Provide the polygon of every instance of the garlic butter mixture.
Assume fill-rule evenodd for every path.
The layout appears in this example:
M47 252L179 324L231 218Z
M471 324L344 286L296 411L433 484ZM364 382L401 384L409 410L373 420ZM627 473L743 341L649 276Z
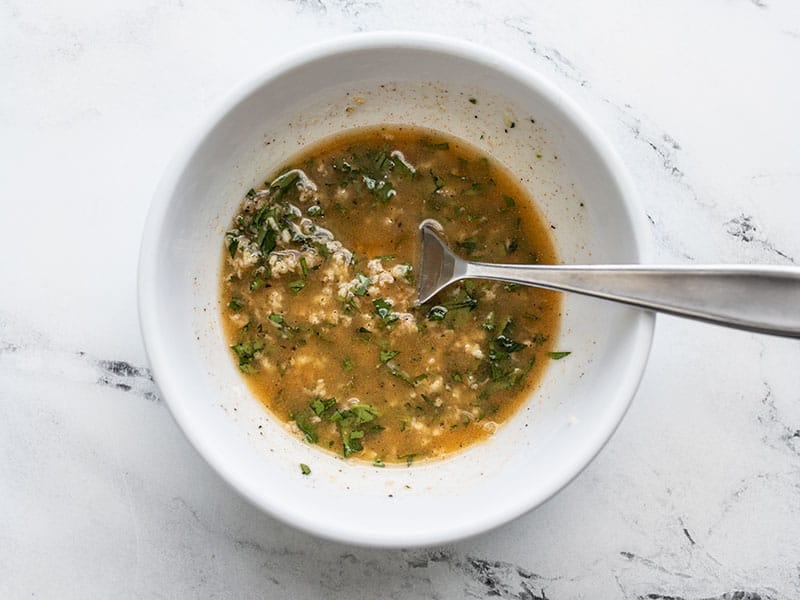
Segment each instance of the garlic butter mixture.
M558 327L560 299L556 292L487 281L468 281L452 286L425 306L414 306L420 222L427 217L439 221L449 244L465 258L489 262L552 263L556 258L549 230L518 183L502 168L464 142L430 130L394 126L347 131L311 149L279 171L260 188L249 191L226 236L221 286L223 320L233 357L254 394L299 437L346 457L360 458L380 465L442 456L485 438L516 411L549 362L565 354L552 351L551 342Z

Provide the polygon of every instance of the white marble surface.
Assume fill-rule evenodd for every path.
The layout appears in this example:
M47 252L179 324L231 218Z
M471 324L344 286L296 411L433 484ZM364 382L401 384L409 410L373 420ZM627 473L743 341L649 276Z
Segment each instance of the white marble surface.
M394 28L434 31L472 40L507 53L546 75L586 109L615 144L638 184L659 261L800 263L800 4L789 0L561 1L422 0L166 1L0 1L0 230L0 597L398 598L729 598L800 598L800 343L660 317L650 363L632 409L608 446L579 478L545 506L492 533L449 547L400 551L365 550L313 539L260 514L223 483L189 446L169 415L147 370L136 314L135 279L139 238L153 188L177 144L227 90L299 44L345 32Z

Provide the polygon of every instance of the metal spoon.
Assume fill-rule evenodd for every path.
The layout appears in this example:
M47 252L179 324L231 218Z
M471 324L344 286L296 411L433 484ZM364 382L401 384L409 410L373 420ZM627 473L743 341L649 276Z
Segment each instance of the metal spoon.
M521 265L495 264L466 261L455 255L434 232L442 227L434 220L426 219L420 226L422 236L421 261L418 277L418 301L421 305L452 283L464 279L491 279L577 293L623 303L641 308L756 332L789 337L800 338L800 268L762 265L651 265Z

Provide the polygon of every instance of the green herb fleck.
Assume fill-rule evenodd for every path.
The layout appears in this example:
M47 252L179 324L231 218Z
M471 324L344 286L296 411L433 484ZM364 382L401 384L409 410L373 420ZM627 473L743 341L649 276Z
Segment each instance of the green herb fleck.
M300 463L301 474L306 475L306 476L311 474L311 470L309 466L308 465L304 463Z
M406 163L398 156L395 165L396 169L395 170L396 173L403 176L414 176L414 171L412 166Z
M260 231L256 241L263 253L267 255L275 249L277 241L277 234L268 224L264 224Z
M397 458L399 460L405 459L406 461L407 466L411 466L417 454L411 453L404 455L398 455Z
M355 365L354 361L349 357L345 357L342 362L342 368L346 371L350 371L354 369Z
M375 195L380 203L387 203L396 193L391 182L385 181L378 185L375 190Z
M463 195L468 196L477 196L482 194L485 189L485 185L481 183L476 182L471 185L470 189L463 192Z
M398 320L399 317L396 313L392 312L392 305L384 299L380 298L372 301L374 307L378 315L384 323L388 325Z
M380 362L385 363L397 356L401 352L393 350L381 350L379 355L380 359Z
M439 305L432 307L428 313L427 318L430 321L440 321L444 320L447 314L448 310L445 306Z
M475 251L477 247L477 241L475 237L471 237L456 243L456 246L464 250L467 255L471 255Z
M414 386L415 384L413 380L405 373L394 367L389 367L388 369L391 375L396 377L409 385Z
M284 190L297 181L299 177L299 173L295 170L291 170L276 178L270 185L271 188L279 188L280 190Z
M356 276L357 284L352 289L352 293L356 296L362 296L367 295L368 287L372 285L372 280L361 273L357 273Z
M413 285L414 281L413 269L412 265L408 264L399 265L402 267L402 276L408 284Z
M336 423L339 430L343 448L343 455L346 457L356 452L363 450L363 445L362 441L366 432L364 426L366 424L372 423L369 427L370 431L383 429L380 425L374 424L374 420L378 417L379 412L370 405L362 404L356 404L348 409L334 412L329 421Z
M266 283L266 279L259 275L257 275L251 283L249 287L250 291L255 291L263 287Z
M255 370L250 363L251 363L257 353L264 349L264 343L260 340L255 340L253 341L244 342L231 346L231 348L238 357L240 369L245 372L252 374Z
M229 243L228 248L231 258L234 258L237 251L239 245L239 241L237 237L233 237Z
M524 343L518 342L510 338L513 325L511 320L509 318L500 335L496 338L495 342L499 348L505 352L512 353L520 351L527 347Z
M302 280L295 280L297 281L290 282L288 285L292 292L297 293L303 289L306 285L306 282Z
M464 308L467 308L471 311L475 309L478 303L478 299L467 292L466 291L464 297L454 302L446 304L446 308L452 310Z
M230 310L237 312L241 310L244 306L243 300L236 298L232 298L227 305Z
M324 258L328 258L332 256L332 255L326 244L322 243L315 244L315 248L318 254Z
M558 351L556 352L549 352L549 356L554 360L559 360L571 354L571 351Z
M354 298L349 298L348 300L344 301L344 309L346 313L349 313L354 312L359 308L353 299Z
M336 405L336 399L332 398L326 399L316 398L310 405L311 409L317 416L321 416L327 411L332 408Z
M317 443L318 439L318 436L314 428L307 419L304 413L294 413L291 417L296 423L299 429L304 433L306 440L310 443Z

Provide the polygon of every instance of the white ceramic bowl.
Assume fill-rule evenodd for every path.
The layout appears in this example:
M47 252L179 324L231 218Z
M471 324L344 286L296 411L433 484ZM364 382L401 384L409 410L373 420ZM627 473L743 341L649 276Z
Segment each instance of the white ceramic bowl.
M628 179L611 146L574 103L536 73L498 54L462 42L419 34L379 33L350 36L310 48L287 59L230 95L168 167L154 200L144 233L139 270L140 319L147 352L159 387L178 424L203 457L239 492L271 515L316 535L357 544L399 548L448 542L489 530L541 504L576 476L601 449L623 417L643 372L655 324L652 314L577 296L566 296L558 349L573 351L570 357L550 365L543 381L524 408L488 441L444 461L405 468L375 468L338 459L288 434L247 391L221 332L218 289L224 233L245 192L305 145L342 129L379 123L405 123L434 128L464 138L504 163L530 188L546 218L555 226L556 247L564 263L642 262L644 225ZM300 475L299 463L311 465L311 476Z

